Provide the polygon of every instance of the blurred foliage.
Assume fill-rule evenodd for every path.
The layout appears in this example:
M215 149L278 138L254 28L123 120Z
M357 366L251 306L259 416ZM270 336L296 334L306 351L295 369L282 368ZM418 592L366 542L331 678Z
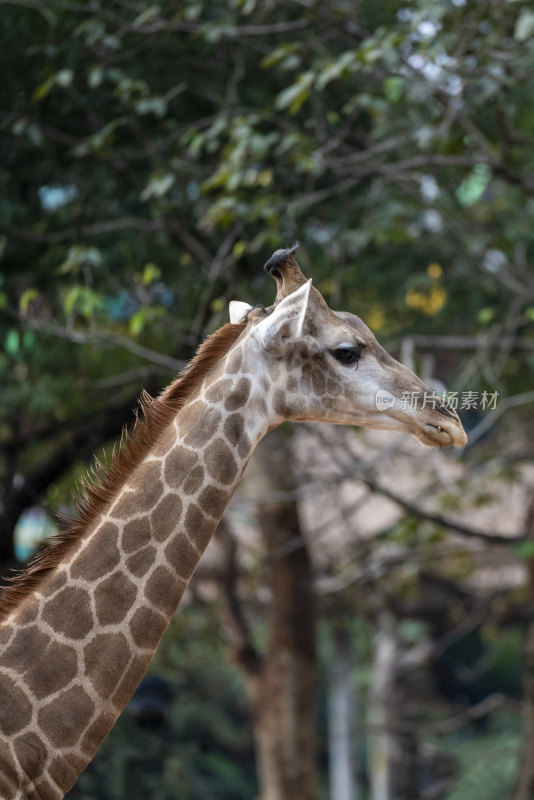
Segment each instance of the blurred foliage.
M385 341L402 333L489 335L496 359L481 358L467 371L471 389L498 389L502 395L524 390L534 357L499 344L500 334L530 336L534 291L532 272L534 186L532 182L534 117L528 76L534 65L531 14L525 3L395 0L298 4L223 2L74 4L55 0L37 5L13 2L4 6L0 66L9 79L0 89L2 163L0 167L0 375L3 387L0 438L8 447L23 434L28 445L16 448L16 463L0 464L4 484L15 470L25 475L40 456L39 433L43 427L107 407L112 398L132 399L144 383L154 391L168 381L206 333L224 321L229 298L272 303L273 289L259 268L273 249L300 239L303 265L332 304L358 312ZM439 364L444 380L458 375L458 358Z
M31 3L21 0L2 5L0 66L5 78L0 89L0 384L0 477L2 509L20 513L12 486L27 485L26 504L46 501L53 511L66 505L72 479L84 470L91 451L116 437L125 418L122 409L145 384L154 392L170 379L205 334L226 319L226 303L233 298L271 304L275 289L259 269L274 248L301 241L300 261L332 305L359 313L383 340L397 347L401 334L489 336L488 349L461 365L458 353L442 359L438 368L445 379L469 380L469 389L499 390L502 397L532 388L533 349L511 350L505 337L531 341L534 312L534 174L532 79L534 64L534 16L527 1L371 0L296 3L206 0L72 3L65 0ZM219 745L250 748L240 692L220 656L207 649L218 637L189 611L176 621L154 667L178 684L168 727L180 747L165 759L156 785L138 790L151 798L250 797L255 782L249 767L224 756ZM88 796L119 797L96 763L80 781ZM532 438L532 415L520 408L502 435L522 446ZM125 717L102 748L104 763L134 735ZM400 542L437 535L408 520L391 533ZM135 733L149 760L167 741ZM59 453L61 466L47 484L45 468ZM96 440L78 441L88 422L94 421ZM504 782L479 793L486 798L503 796ZM116 779L130 770L126 760Z
M509 713L499 712L490 718L488 728L482 737L471 729L440 742L440 747L444 748L458 759L459 767L459 779L452 790L446 794L446 800L484 800L510 797L515 784L520 738L520 729L518 717Z

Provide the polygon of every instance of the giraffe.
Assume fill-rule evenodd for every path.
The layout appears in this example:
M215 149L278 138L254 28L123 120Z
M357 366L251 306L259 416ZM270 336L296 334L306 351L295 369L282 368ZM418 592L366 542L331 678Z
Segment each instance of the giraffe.
M204 342L186 370L157 398L142 398L143 423L138 421L131 440L123 441L116 457L86 489L78 503L79 519L0 595L0 796L6 800L60 800L92 758L137 687L258 440L284 420L332 422L411 432L426 446L461 445L467 440L460 421L414 374L384 351L366 325L357 316L331 310L321 295L303 275L291 249L276 251L264 267L278 283L275 304L267 309L238 302L230 303L230 321ZM404 392L435 398L433 403L406 406L399 400ZM377 407L377 391L388 391L395 401L387 407Z

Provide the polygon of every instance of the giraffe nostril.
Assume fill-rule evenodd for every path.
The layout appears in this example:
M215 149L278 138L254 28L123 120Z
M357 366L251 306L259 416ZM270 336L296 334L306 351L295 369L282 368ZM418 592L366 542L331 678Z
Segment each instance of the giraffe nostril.
M445 416L446 416L457 421L458 417L455 411L449 406L445 403L441 403L436 406L436 411L437 410Z

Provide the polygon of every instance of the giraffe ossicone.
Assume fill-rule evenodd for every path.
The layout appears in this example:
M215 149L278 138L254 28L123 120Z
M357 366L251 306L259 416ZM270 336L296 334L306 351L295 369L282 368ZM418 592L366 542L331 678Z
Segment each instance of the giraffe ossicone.
M144 419L97 484L88 486L80 505L80 519L0 595L0 796L5 800L60 800L92 758L136 688L223 513L257 442L272 428L286 420L330 422L409 432L429 446L465 444L466 437L457 415L436 397L434 404L403 406L399 399L406 392L428 398L433 394L413 373L386 353L362 320L346 312L333 312L315 287L303 276L291 250L276 252L265 266L278 283L275 304L267 309L239 303L230 307L231 321L205 341L189 366L157 399L142 399ZM378 392L387 392L388 402L377 402Z

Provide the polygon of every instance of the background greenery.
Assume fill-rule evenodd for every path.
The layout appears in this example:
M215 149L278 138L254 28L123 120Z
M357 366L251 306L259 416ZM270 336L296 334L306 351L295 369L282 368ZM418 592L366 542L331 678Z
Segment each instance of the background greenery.
M464 456L472 472L490 462L510 475L532 457L534 276L531 267L534 244L534 106L532 102L534 13L526 0L356 0L268 0L186 0L181 3L32 1L3 3L0 31L0 182L0 380L1 559L13 559L13 533L23 511L39 504L52 515L70 509L70 487L86 468L92 453L116 439L143 385L154 393L170 380L205 335L226 319L228 299L272 303L273 289L260 267L274 249L301 241L301 263L331 305L358 312L390 350L397 353L406 336L435 358L439 375L453 390L498 391L508 410ZM169 679L176 690L164 733L141 733L124 717L73 796L122 797L139 751L157 780L149 787L135 781L126 795L159 798L252 797L255 789L251 736L243 692L231 667L221 670L223 646L212 606L187 610L170 631L154 669ZM512 751L520 726L506 716L450 746L460 752L459 781L450 798L474 797L467 775L481 748ZM500 798L512 787L513 756L497 781L490 780L480 796ZM471 429L483 421L475 411L463 417ZM518 555L533 556L529 542ZM443 336L461 337L448 346Z

